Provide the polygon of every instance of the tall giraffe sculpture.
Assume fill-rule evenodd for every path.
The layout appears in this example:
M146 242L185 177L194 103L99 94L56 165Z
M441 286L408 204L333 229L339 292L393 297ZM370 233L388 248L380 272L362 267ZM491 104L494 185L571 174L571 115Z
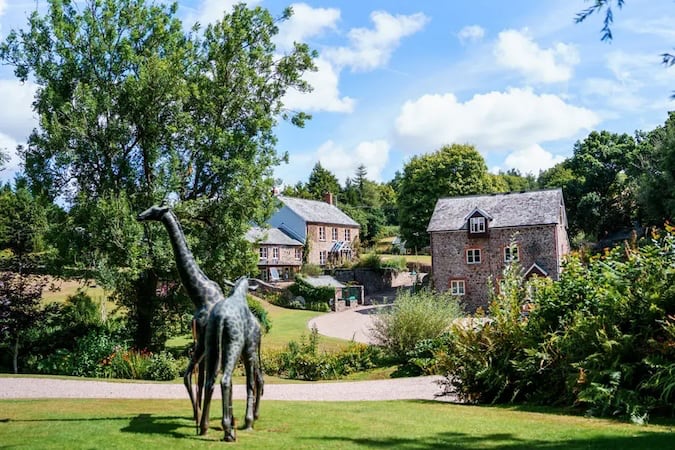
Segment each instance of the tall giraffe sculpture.
M182 283L195 308L192 323L192 330L195 343L189 364L184 375L184 383L190 399L196 424L199 432L200 417L204 382L204 366L200 363L204 356L205 347L204 342L205 331L209 312L215 303L225 298L219 285L207 277L197 264L193 255L187 245L186 240L178 219L168 206L162 205L155 205L138 215L137 220L142 221L159 221L164 225L169 235L173 250L176 266ZM198 375L196 393L193 391L192 378L195 367L198 367Z
M200 428L202 435L208 430L210 404L216 379L221 368L223 374L221 380L222 408L223 412L222 423L225 441L231 442L236 440L232 407L232 374L239 359L243 359L246 375L247 391L245 429L251 429L259 414L259 405L264 385L260 357L261 328L256 318L249 309L246 298L249 285L247 277L242 277L235 284L228 298L215 304L209 315L206 328L205 351L206 380L204 390L204 405Z

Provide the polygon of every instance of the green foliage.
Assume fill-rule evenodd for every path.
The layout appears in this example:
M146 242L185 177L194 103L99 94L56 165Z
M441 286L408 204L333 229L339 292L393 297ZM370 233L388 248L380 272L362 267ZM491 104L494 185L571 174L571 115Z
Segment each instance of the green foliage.
M424 289L415 293L405 291L399 292L393 305L379 309L373 324L372 335L391 355L401 362L405 362L409 352L413 351L418 343L424 340L437 338L449 329L450 325L455 318L459 317L462 311L456 298L448 293L438 294Z
M306 187L311 199L322 201L324 198L324 194L330 193L336 196L341 190L339 182L335 176L328 170L322 167L321 163L317 162L311 172Z
M314 287L301 278L296 276L295 283L287 289L295 296L300 296L304 298L307 304L317 304L322 303L328 306L328 304L335 296L335 288L331 287Z
M178 377L181 372L179 372L179 367L178 363L170 353L166 352L159 352L151 355L144 379L163 381L170 381Z
M268 333L272 326L272 324L267 311L263 306L261 302L250 295L247 295L247 300L248 306L251 311L258 320L261 326L263 333Z
M303 275L312 276L318 276L323 274L323 270L320 266L315 264L307 263L308 264L303 264L301 272Z
M319 338L317 329L313 328L309 337L301 336L300 342L291 341L283 351L263 352L263 366L266 373L286 378L313 381L317 380L336 379L353 373L370 369L378 366L382 360L382 353L375 347L353 342L345 349L337 352L320 352L319 347Z
M573 256L568 262L559 282L534 280L529 290L516 272L507 273L505 287L490 305L490 316L482 326L454 327L454 339L440 363L448 372L448 384L465 400L484 402L522 401L584 406L589 414L621 416L636 422L644 422L652 412L672 409L673 375L672 362L675 357L675 335L673 321L675 310L675 230L669 226L664 236L656 237L641 247L627 246L609 251L585 264Z
M453 145L445 146L433 153L421 156L415 156L405 165L398 191L398 201L400 232L408 247L421 249L429 245L429 238L426 228L438 199L444 197L482 193L489 192L491 185L484 159L472 145Z

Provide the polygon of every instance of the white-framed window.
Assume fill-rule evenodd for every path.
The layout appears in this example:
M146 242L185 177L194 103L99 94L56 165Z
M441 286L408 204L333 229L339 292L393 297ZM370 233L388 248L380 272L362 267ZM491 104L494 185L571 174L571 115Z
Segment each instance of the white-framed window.
M348 242L352 241L351 240L351 229L348 228L344 230L344 240Z
M267 259L268 257L268 248L266 247L260 247L259 250L259 255L260 259Z
M470 219L470 233L484 233L486 230L486 221L485 217L473 217L471 218Z
M467 249L466 252L466 260L467 264L480 264L481 262L481 250L479 249Z
M338 239L338 228L334 228L336 227L332 228L332 241L337 241Z
M273 249L272 247L272 257L274 260L278 260L279 258L279 249L278 247L274 247Z
M517 245L512 245L504 248L504 262L508 263L514 261L519 261L519 249Z
M321 265L325 265L327 260L327 251L320 251L319 256L319 264Z
M323 226L319 226L318 228L319 240L321 241L325 241L326 239L326 234L325 227Z
M463 280L451 280L450 283L450 290L452 295L456 295L461 296L465 295L465 281Z
M302 258L302 249L300 248L295 248L295 259L297 260L301 260Z

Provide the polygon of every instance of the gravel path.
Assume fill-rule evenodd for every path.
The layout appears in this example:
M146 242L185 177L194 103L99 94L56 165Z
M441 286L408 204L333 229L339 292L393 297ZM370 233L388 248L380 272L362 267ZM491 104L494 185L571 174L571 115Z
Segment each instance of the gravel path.
M382 380L353 382L278 384L269 384L265 386L263 400L316 401L366 401L414 399L423 400L454 401L455 397L449 396L436 397L442 392L436 381L441 377L417 377ZM187 394L182 384L149 383L122 383L86 380L69 380L38 378L24 378L0 377L0 399L39 398L107 398L130 399L188 399ZM245 385L234 385L233 395L235 399L245 399ZM214 398L220 398L220 390L217 386L214 392Z
M437 382L441 377L434 376L354 382L308 383L286 384L269 384L265 386L264 400L315 401L351 401L404 400L410 399L448 401L456 401L455 396L440 396L441 390ZM123 383L85 380L67 380L40 378L20 378L0 377L0 399L37 398L95 398L146 399L188 399L187 394L182 384L151 383ZM338 313L329 313L310 320L308 324L309 329L316 326L320 334L365 343L374 343L370 332L373 314L377 312L377 306L366 306ZM233 394L235 399L245 399L245 385L234 385ZM220 390L218 386L214 392L214 398L220 398Z

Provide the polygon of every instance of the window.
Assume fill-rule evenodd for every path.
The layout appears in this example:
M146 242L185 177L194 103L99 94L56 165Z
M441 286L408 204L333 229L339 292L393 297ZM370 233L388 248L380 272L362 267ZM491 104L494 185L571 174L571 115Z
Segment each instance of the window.
M351 240L351 229L345 229L344 232L344 240L348 242L352 241Z
M467 264L480 264L481 262L481 250L479 249L468 249L466 252L466 258Z
M327 260L327 251L321 251L319 254L319 264L321 265L325 265Z
M274 260L278 260L279 258L279 249L280 248L276 247L272 249L272 257Z
M295 248L295 259L297 260L301 260L302 258L302 249L300 248Z
M325 227L323 226L319 226L318 230L319 238L320 241L325 241L326 239Z
M338 239L338 229L336 228L332 228L332 241L337 241Z
M519 250L517 245L513 245L504 248L504 262L508 263L511 262L515 261L519 261Z
M485 233L486 231L486 226L485 217L473 217L471 218L470 219L470 233Z
M260 247L259 250L259 255L260 259L267 259L268 257L268 248L264 247Z
M465 295L465 281L463 280L451 280L450 282L450 286L451 294L461 296Z

